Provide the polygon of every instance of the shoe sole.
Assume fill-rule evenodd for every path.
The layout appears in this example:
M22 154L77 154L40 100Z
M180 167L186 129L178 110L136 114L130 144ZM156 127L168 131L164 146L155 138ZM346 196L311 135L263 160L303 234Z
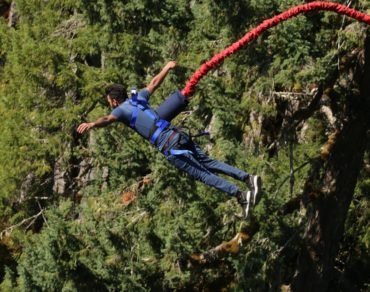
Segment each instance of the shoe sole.
M247 202L248 202L246 206L247 207L242 207L243 211L243 215L244 219L246 219L248 215L249 211L250 201L251 193L249 190L247 193Z
M260 193L262 184L261 177L259 176L254 176L253 179L254 192L253 195L253 204L256 205L260 200Z

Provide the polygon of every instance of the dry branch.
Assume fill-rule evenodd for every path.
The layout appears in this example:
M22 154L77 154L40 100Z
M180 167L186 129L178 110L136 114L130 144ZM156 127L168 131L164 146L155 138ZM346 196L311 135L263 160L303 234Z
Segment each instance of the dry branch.
M224 242L217 246L203 253L199 254L192 254L190 257L191 262L198 264L209 264L214 262L229 254L235 254L239 253L242 246L249 242L253 237L255 233L259 230L259 225L256 223L254 223L249 226L236 234L233 239L227 242Z
M27 218L16 224L7 228L0 232L0 239L1 239L5 236L9 236L14 229L19 227L31 221L31 223L26 227L28 227L33 224L38 217L42 215L43 215L44 210L43 208L40 212L28 218Z
M136 200L138 194L141 189L146 185L150 184L152 180L151 181L150 175L147 175L141 180L135 183L127 188L123 191L121 196L122 200L122 203L127 206L135 200Z

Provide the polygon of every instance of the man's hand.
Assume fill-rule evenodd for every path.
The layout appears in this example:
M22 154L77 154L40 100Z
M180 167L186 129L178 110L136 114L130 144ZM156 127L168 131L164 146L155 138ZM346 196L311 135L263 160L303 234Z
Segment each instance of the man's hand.
M79 134L83 134L84 133L92 128L99 127L104 127L118 120L117 117L116 117L112 115L108 115L98 119L94 122L87 123L83 123L78 126L77 131Z
M177 65L175 61L171 61L167 63L166 66L169 70L175 68Z
M83 123L78 126L77 131L80 134L82 134L94 127L94 123L92 122L88 123Z

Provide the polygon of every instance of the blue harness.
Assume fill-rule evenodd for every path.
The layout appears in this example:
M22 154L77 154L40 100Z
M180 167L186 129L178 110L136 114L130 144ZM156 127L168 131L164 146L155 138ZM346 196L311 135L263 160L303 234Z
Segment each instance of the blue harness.
M132 113L130 121L130 127L136 130L135 126L137 118L139 113L139 109L149 116L152 121L155 121L155 125L157 128L152 135L148 139L150 140L151 144L155 144L156 141L159 136L166 128L170 126L169 122L165 120L160 118L153 113L150 108L147 100L138 100L138 93L136 87L132 87L131 92L131 97L128 102L132 105ZM164 150L163 153L166 157L170 155L176 155L192 154L193 152L189 150L176 149Z
M135 129L135 126L138 115L139 109L143 111L146 114L154 121L156 121L156 124L155 124L157 128L153 134L149 139L152 144L156 144L155 143L157 139L164 129L165 129L171 124L167 121L159 118L152 113L148 105L147 99L146 101L142 100L138 101L138 95L136 87L131 88L131 98L129 101L133 108L132 110L132 114L130 122L130 127L134 129Z

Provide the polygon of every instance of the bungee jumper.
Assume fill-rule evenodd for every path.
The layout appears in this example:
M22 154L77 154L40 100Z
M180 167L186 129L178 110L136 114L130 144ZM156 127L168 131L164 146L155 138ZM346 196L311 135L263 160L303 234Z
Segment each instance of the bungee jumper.
M236 52L242 47L258 37L265 31L299 14L317 10L330 11L345 15L370 25L370 16L364 13L335 2L324 2L318 1L298 5L264 21L259 25L247 33L239 40L228 47L200 66L187 82L185 88L172 94L160 105L155 110L149 106L149 97L161 83L171 69L175 67L176 63L172 61L167 64L158 75L154 77L147 87L138 93L132 89L132 96L129 100L123 85L113 84L108 87L106 92L109 105L114 109L111 114L90 123L82 123L76 130L81 134L95 127L103 127L114 122L121 122L132 128L142 136L147 139L161 151L170 163L189 174L194 178L236 197L243 210L243 216L247 217L250 206L256 204L260 200L261 178L257 175L253 175L211 158L206 155L198 145L194 143L186 133L170 124L171 120L185 108L198 83L209 71L217 66L227 57ZM241 191L238 187L219 177L214 173L222 173L244 182L248 185L249 191Z
M187 173L194 178L208 185L223 191L236 198L242 209L243 218L247 218L251 206L257 204L260 198L261 184L261 178L209 157L204 152L191 138L188 134L171 124L171 120L184 110L191 97L186 97L179 91L174 92L161 104L155 110L150 106L149 101L150 97L166 77L169 71L176 67L176 62L170 61L164 67L159 74L153 78L146 88L138 92L134 89L131 90L131 98L128 98L125 87L120 84L111 84L106 89L106 98L110 106L113 110L109 115L99 118L95 122L83 123L78 126L77 132L82 134L93 128L100 127L104 127L115 122L120 122L130 127L143 137L151 142L166 158L170 163L179 169ZM241 191L237 186L218 176L214 173L221 173L230 176L247 184L249 191Z

